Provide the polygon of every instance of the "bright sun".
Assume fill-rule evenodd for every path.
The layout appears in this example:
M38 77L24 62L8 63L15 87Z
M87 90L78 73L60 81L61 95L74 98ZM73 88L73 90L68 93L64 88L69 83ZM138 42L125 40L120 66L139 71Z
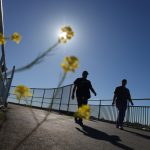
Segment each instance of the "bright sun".
M67 33L65 32L60 32L59 34L59 38L67 39Z

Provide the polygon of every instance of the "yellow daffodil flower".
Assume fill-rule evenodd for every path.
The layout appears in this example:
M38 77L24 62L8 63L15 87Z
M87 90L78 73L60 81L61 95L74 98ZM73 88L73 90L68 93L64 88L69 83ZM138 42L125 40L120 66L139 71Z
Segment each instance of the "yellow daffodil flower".
M71 27L70 26L66 26L61 28L61 33L59 37L59 42L62 43L67 43L67 41L71 39L74 35L74 33Z
M14 93L15 94L17 99L20 100L22 98L33 96L32 95L30 91L30 88L27 87L23 85L19 85L17 86L16 87Z
M6 43L6 40L3 34L1 32L0 35L0 44L3 45Z
M79 66L79 62L78 58L74 56L69 56L71 57L67 56L69 57L65 57L63 62L61 63L61 67L62 67L65 73L67 73L69 71L75 72L75 71Z
M19 44L22 38L20 34L16 32L15 31L11 37L11 40L17 43L18 44Z
M83 118L87 120L91 119L90 118L90 109L89 105L82 105L75 114L76 117Z

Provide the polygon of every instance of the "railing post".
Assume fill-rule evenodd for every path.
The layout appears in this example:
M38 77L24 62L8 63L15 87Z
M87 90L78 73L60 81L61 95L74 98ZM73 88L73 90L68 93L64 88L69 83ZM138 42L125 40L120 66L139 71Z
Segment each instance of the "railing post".
M34 96L34 88L33 91L31 100L31 104L30 104L32 107L33 96L34 98L33 94Z
M71 97L72 85L70 87L69 98L68 102L67 113L69 110L70 98Z
M146 106L144 106L145 108L145 126L146 124Z
M144 120L144 115L145 117L144 110L144 106L142 107L143 109L143 117L142 115L143 119ZM145 121L143 121L143 122L144 122Z
M45 88L44 90L42 100L41 105L41 109L43 105L43 102L45 94Z
M126 118L127 126L129 126L129 121L130 113L130 109L129 102L127 102L127 117Z
M64 87L62 87L62 91L60 101L59 108L59 112L60 110L62 101L63 91Z
M51 103L50 106L50 108L49 108L51 112L52 109L54 98L56 98L57 95L56 96L55 93L55 88L54 90ZM58 87L56 90L56 94L57 94L57 93Z
M147 107L147 127L149 124L149 119L148 121L149 117L149 107Z
M9 93L12 81L14 75L15 67L14 65L13 67L11 75L11 78L7 78L6 81L8 82L6 82L5 95L5 107L7 107L7 100Z
M98 119L100 119L101 106L101 101L100 99L99 108Z

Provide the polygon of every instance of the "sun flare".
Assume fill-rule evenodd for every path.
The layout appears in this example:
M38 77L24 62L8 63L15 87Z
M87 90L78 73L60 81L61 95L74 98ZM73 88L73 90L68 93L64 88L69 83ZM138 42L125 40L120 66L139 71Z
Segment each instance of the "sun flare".
M59 34L59 38L67 39L67 32L60 32Z
M63 27L62 27L58 35L59 36L58 41L61 43L66 43L70 40L71 40L74 35L74 33L71 27L69 26L65 26Z

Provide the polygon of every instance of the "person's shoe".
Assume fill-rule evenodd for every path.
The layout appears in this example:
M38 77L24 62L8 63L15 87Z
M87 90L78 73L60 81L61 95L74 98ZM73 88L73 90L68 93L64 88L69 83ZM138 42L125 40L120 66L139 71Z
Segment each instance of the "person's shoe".
M84 120L80 119L79 118L78 123L80 126L83 126L83 121Z
M75 123L78 123L78 120L75 116L74 121L75 119Z
M83 122L78 122L80 126L83 126Z
M116 128L119 128L119 125L116 125Z
M120 125L120 130L124 130L125 129L121 126Z

